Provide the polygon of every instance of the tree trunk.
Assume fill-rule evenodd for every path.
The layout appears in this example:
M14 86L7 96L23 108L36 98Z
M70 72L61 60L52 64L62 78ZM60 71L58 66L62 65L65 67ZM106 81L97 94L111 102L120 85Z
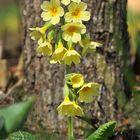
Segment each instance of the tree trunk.
M90 31L92 39L95 41L99 41L103 44L102 48L98 49L96 54L88 56L89 57L83 59L81 64L73 67L73 71L77 73L83 73L87 81L94 81L98 82L102 85L101 92L101 96L90 105L91 106L87 105L88 110L86 114L93 117L96 116L101 123L111 120L116 120L120 123L123 118L122 110L119 105L118 97L127 95L130 90L126 90L124 79L123 67L126 65L122 58L127 55L128 45L128 41L126 21L126 0L84 0L88 3L88 7L92 14L91 20L87 23L88 31ZM37 95L37 101L33 111L30 116L27 124L32 126L32 128L37 129L41 127L46 128L65 133L66 131L66 119L62 117L58 116L56 109L62 100L63 94L63 89L64 67L61 65L50 65L47 57L38 57L35 50L37 45L30 39L29 34L30 32L28 28L42 25L40 17L40 8L41 0L25 0L24 19L24 51L25 73L25 79L24 86L26 91L33 94ZM77 127L80 125L78 123ZM124 52L124 48L125 50L125 55Z

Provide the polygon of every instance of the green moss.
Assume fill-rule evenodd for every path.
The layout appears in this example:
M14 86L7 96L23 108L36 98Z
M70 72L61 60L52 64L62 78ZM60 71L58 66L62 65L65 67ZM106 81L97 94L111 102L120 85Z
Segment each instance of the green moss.
M7 30L12 32L17 31L19 23L19 12L17 6L14 4L13 4L3 7L0 8L0 22L1 20L0 25L0 32L4 31L2 30Z

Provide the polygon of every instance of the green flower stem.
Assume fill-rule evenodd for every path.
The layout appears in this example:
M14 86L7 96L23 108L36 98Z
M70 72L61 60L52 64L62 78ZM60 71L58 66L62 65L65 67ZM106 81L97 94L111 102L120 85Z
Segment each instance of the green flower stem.
M72 117L68 117L68 140L72 140L73 138L73 118Z
M73 118L69 116L68 119L68 140L72 140L74 138L73 131ZM67 65L65 67L65 75L71 73L71 66Z
M65 75L68 74L72 73L71 72L71 66L67 65L65 67Z

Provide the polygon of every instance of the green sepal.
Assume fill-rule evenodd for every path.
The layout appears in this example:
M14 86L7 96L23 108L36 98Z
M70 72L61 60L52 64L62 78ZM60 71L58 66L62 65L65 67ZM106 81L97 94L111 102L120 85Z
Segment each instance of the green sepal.
M88 51L88 47L85 46L82 50L82 56L85 57L87 55Z
M57 35L56 39L55 44L59 44L57 43L62 40L62 31L60 30Z
M64 96L68 96L71 101L75 101L76 99L76 95L75 95L73 90L66 84L64 86Z
M76 73L72 73L65 75L65 80L68 85L72 85L71 82L71 77Z
M45 26L47 30L48 29L52 26L54 26L50 23L52 22L47 22L44 24L44 28Z
M66 83L64 86L64 93L63 91L64 95L65 96L69 96L69 88Z
M72 47L72 43L73 45L72 41L68 41L67 44L69 51Z
M49 31L47 37L50 42L52 41L54 37L54 32L55 34L54 30L50 30L52 31Z
M72 90L73 89L69 88L69 99L72 101L76 101L76 96Z

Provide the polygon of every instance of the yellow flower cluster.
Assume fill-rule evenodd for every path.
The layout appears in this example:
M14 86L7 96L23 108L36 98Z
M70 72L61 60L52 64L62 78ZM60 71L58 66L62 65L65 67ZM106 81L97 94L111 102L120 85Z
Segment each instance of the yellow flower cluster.
M87 37L86 32L86 27L83 23L84 21L88 21L90 18L90 12L85 9L87 9L87 5L86 3L81 1L82 0L51 0L47 1L44 1L41 6L42 11L41 16L45 24L43 27L30 28L31 32L32 31L30 35L32 39L37 41L38 43L37 52L42 55L47 55L51 57L50 62L51 64L58 63L62 64L71 65L72 63L76 64L80 63L81 55L81 54L84 56L88 53L95 52L97 46L98 47L102 45L100 44L92 41ZM82 48L82 54L78 53L75 48L75 44L79 44ZM63 10L66 9L67 11Z
M96 42L91 41L90 37L86 32L86 27L83 22L90 20L90 13L87 9L87 4L81 0L49 0L43 2L41 6L42 12L41 17L45 22L44 26L40 27L30 28L32 32L30 33L31 39L37 41L38 45L36 49L38 53L42 55L46 55L50 57L50 63L53 64L57 63L61 64L70 65L73 63L76 64L80 63L81 55L85 56L89 53L94 53L96 50L96 48L101 46L101 44ZM84 114L82 108L77 103L82 102L88 103L93 101L94 97L99 96L99 90L100 84L93 82L85 83L84 78L82 74L73 73L66 75L65 80L66 78L66 83L64 87L64 91L65 97L63 102L59 105L57 109L59 114L63 115L74 116L83 116ZM82 52L76 51L77 44L81 46Z
M84 78L82 74L73 73L71 74L66 75L66 82L67 86L65 87L68 88L64 91L68 92L65 94L65 98L63 102L59 105L57 109L59 114L63 115L74 116L84 116L82 108L78 105L78 101L82 102L89 103L93 101L94 97L96 97L100 95L99 92L100 85L99 84L94 82L86 83L84 82ZM70 99L71 97L71 101Z

